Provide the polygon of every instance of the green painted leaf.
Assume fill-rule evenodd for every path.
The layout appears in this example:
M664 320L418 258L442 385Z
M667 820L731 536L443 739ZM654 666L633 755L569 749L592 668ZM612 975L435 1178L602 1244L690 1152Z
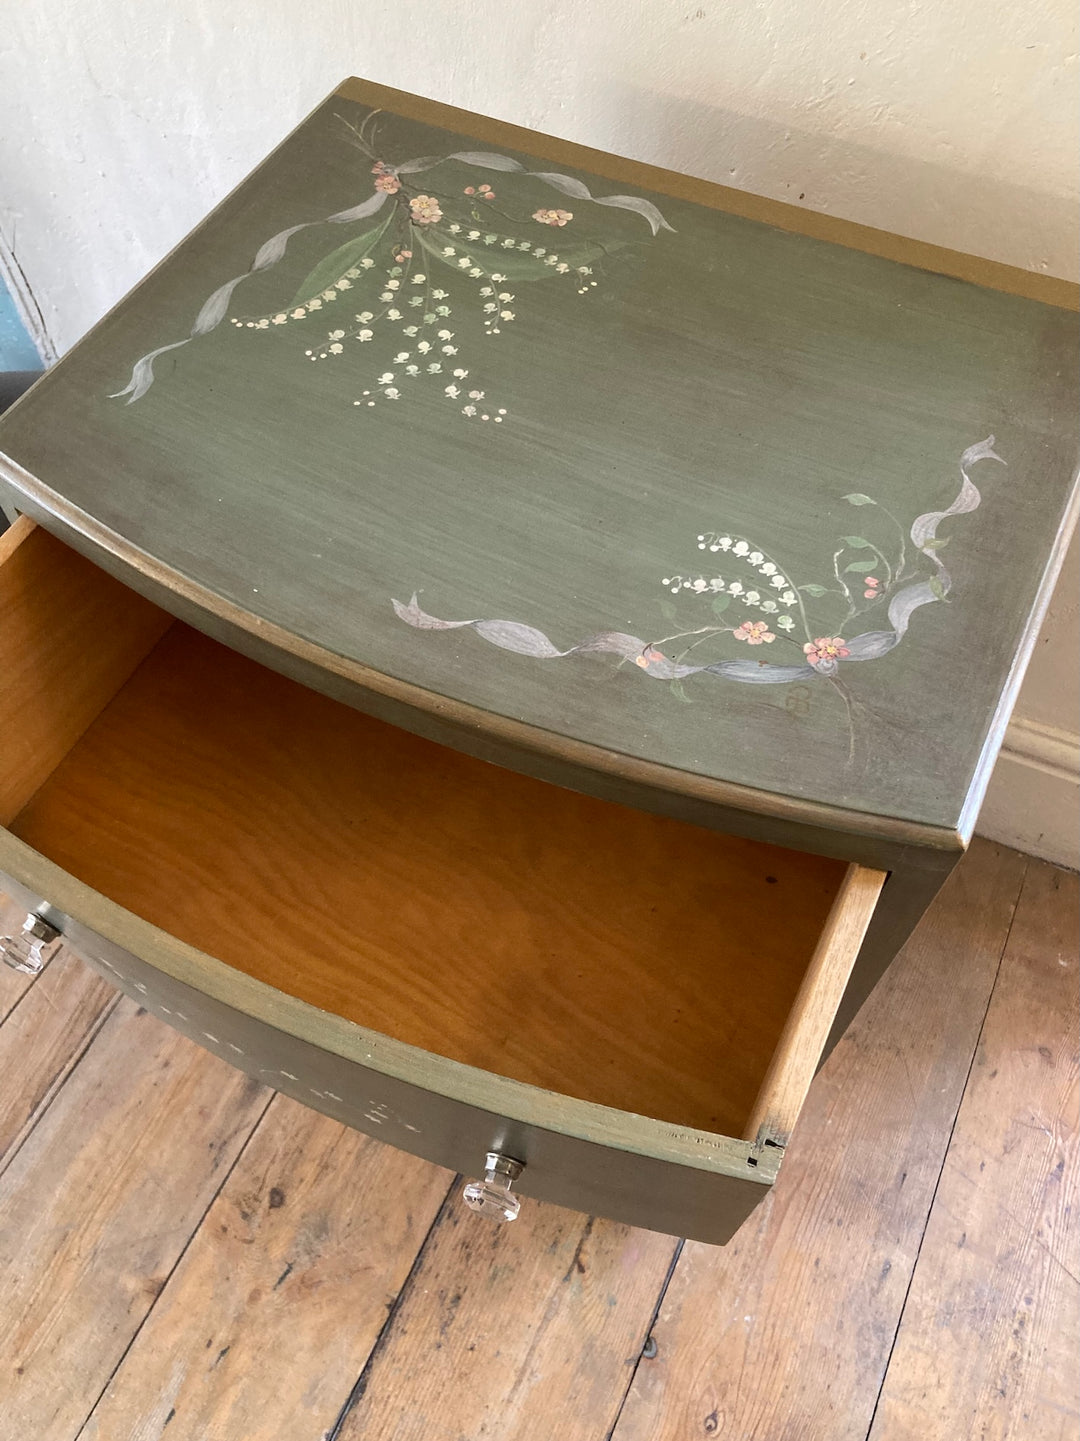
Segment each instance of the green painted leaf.
M386 227L385 221L361 235L353 238L337 248L322 259L303 281L290 306L300 305L334 287L337 281L343 278L348 270L355 267L374 247Z
M941 538L931 538L927 540L921 548L927 551L937 551L943 548L949 544L950 537L943 537Z
M731 601L731 597L727 595L717 595L712 599L711 606L714 613L719 616L727 609Z
M872 498L867 495L860 493L849 493L842 498L849 503L856 506L869 505L875 505L876 503Z
M857 536L844 536L842 538L849 547L858 549L863 548L872 548L872 544L864 538Z
M670 621L675 621L677 617L676 607L670 602L662 599L659 603L659 608L663 616Z
M680 701L688 704L692 703L691 698L687 693L680 681L676 679L669 683L671 693Z
M863 561L853 562L845 567L845 573L867 574L875 568L877 562L873 560L869 561Z
M935 576L930 579L928 583L931 591L937 599L942 601L946 600L947 593L939 578Z
M819 597L828 593L828 588L815 583L811 583L798 587L800 591L812 597Z

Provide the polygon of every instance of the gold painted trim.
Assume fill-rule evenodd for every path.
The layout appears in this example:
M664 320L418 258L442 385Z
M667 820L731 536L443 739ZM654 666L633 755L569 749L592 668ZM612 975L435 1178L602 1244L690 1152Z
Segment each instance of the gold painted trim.
M352 76L343 82L333 94L421 122L649 190L709 207L784 230L877 256L906 265L1064 309L1080 310L1080 284L925 242L820 212L607 153Z

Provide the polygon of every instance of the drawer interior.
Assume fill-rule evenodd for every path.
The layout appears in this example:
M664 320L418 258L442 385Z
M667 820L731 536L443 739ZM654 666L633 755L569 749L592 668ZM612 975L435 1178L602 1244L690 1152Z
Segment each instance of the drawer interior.
M162 614L37 528L32 527L0 572L0 621L17 611L18 634L0 649L0 665L13 664L11 646L41 647L40 667L0 719L38 741L14 744L0 763L0 821L39 851L106 896L192 945L307 1002L431 1051L542 1087L681 1125L738 1136L748 1125L848 869L845 863L722 835L590 798L486 764L389 726L285 679ZM56 602L56 567L83 589L77 614ZM21 567L40 581L11 596Z

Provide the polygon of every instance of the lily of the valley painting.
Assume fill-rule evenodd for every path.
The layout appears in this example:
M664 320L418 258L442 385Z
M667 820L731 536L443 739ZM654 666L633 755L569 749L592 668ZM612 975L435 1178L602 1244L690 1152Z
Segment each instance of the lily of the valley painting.
M543 660L610 653L634 664L649 678L674 682L698 675L752 685L787 685L815 681L830 684L843 700L848 725L849 759L854 758L857 700L848 684L849 666L881 658L905 640L915 610L948 599L954 582L940 554L952 539L937 533L942 520L976 510L982 498L968 471L979 461L991 459L1005 465L992 436L965 449L960 459L961 486L946 509L921 514L907 528L880 502L864 492L849 493L842 498L855 509L869 508L875 524L862 527L872 534L837 536L830 573L810 580L800 575L757 538L742 537L719 529L702 531L696 538L696 551L716 560L708 569L665 574L659 581L668 592L700 599L704 624L651 640L620 632L600 632L562 650L541 631L518 622L488 619L447 621L423 612L415 593L408 604L392 601L397 616L415 629L440 631L469 627L493 646ZM702 654L707 646L719 652L713 660ZM771 658L773 645L784 655Z
M604 282L614 258L672 228L654 203L636 195L595 195L580 179L557 172L530 170L515 158L497 152L469 151L394 159L393 119L375 109L356 126L339 116L342 139L363 155L369 192L358 204L316 221L304 220L265 240L248 270L217 288L202 306L187 337L156 348L136 361L128 384L112 397L139 401L155 383L155 360L213 331L227 319L238 329L255 332L295 331L302 344L296 359L313 363L359 364L354 406L362 410L401 401L418 385L434 387L464 419L502 424L514 398L499 395L488 378L499 368L489 355L470 354L469 346L495 339L527 314L524 291L539 283L566 286L584 300ZM281 263L293 236L320 224L348 228L350 237L323 255L293 293L264 314L232 313L233 294L244 280ZM636 232L612 224L613 210L638 217ZM566 203L551 204L552 190Z

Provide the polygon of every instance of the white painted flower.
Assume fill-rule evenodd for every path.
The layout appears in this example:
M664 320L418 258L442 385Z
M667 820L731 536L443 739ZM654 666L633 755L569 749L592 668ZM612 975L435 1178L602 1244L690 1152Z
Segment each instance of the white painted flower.
M360 262L360 266L364 269L369 269L374 267L374 261L370 258L365 258Z
M418 333L419 327L415 325L411 325L404 328L402 332L405 335L409 337L415 337Z
M432 349L432 342L425 340L421 340L417 346L417 350L422 354L428 354Z
M771 576L775 574L777 570L776 565L770 561L765 561L760 567L761 573L766 576Z
M489 297L495 294L494 289L490 286L484 286L479 289L479 294L483 297Z
M796 593L791 590L785 590L782 594L780 598L781 603L789 606L795 604L797 599Z
M482 276L483 272L482 268L473 266L468 273L471 278L478 278Z
M770 585L778 589L782 589L787 586L787 582L784 576L780 574L775 574L770 577Z
M427 367L427 373L432 374L438 374L442 372L442 367L440 362L432 362Z
M533 252L535 256L542 257L547 254L546 247L535 247Z
M394 363L402 363L409 360L410 356L408 351L403 351L394 357Z
M755 590L749 590L746 593L744 598L747 604L754 605L759 605L761 598L759 593Z
M578 273L583 276L590 276L593 272L591 267L587 266L580 266L578 269Z
M503 274L494 271L491 276L492 281L497 284L504 282L507 277Z
M500 318L505 321L512 321L515 317L515 313L509 310L504 310L500 312Z
M459 268L468 269L472 266L472 260L468 257L462 257L458 259L458 264Z
M494 302L488 302L482 307L484 312L490 314L496 312L498 308L497 304Z
M400 288L401 281L397 279L391 279L387 281L387 289L391 291L395 291Z
M458 378L465 378L469 373L468 369L464 368L456 368L453 372L454 376Z
M410 364L405 367L405 373L410 376L416 377L415 376L419 375L419 366L415 364Z
M696 593L701 593L708 589L708 584L706 580L702 578L697 578L692 584L692 588Z
M380 376L378 378L378 384L383 385L390 384L394 381L395 377L392 372L385 372Z
M343 352L344 348L342 344L335 342L328 347L330 354L340 354Z
M420 285L426 283L427 277L425 273L417 273L412 276L411 283L415 285Z
M498 238L497 234L486 234L483 238L483 243L486 245L493 245Z
M444 394L453 399L459 398L461 392L458 386L454 384L452 384L444 388Z
M441 300L447 298L448 294L445 290L439 289L434 289L431 293L433 298Z
M437 337L442 340L450 340L453 338L454 332L444 328L437 331Z
M711 591L715 593L723 592L725 584L722 577L714 577L709 583Z
M443 345L441 348L443 354L449 356L454 355L458 353L458 348L451 345Z
M316 298L307 302L307 307L308 311L315 311L322 308L322 299Z
M379 294L379 300L383 302L389 302L394 299L393 292L388 290L385 290Z
M351 268L345 272L346 277L352 279L358 278L360 274L360 270L357 268Z
M728 593L734 596L742 594L744 588L741 582L737 580L730 583L728 587Z
M452 313L450 307L443 305L435 306L434 312L431 318L433 322L436 316L446 318ZM425 323L429 323L427 314L424 318Z
M778 618L776 623L779 628L789 632L794 628L795 622L793 618L789 615L783 615Z
M336 300L337 296L337 293L335 289L328 289L321 293L324 300L331 301Z
M456 254L456 249L452 246L443 247L442 255L447 258L452 257Z
M361 329L357 335L357 339L361 342L371 341L374 333L369 329Z
M733 547L733 554L741 558L747 555L749 551L749 546L747 542L743 540L738 540Z
M531 241L523 240L518 243L517 248L522 251L527 252L531 250Z
M272 323L276 325L287 323L288 316L284 313L279 313L273 317Z
M392 400L396 400L400 397L400 393L395 387L388 387L383 391L386 397Z
M513 301L515 297L512 293L506 292L500 292L498 298L501 302L506 303Z
M448 228L451 234L459 234L462 229L461 225L457 223L451 223Z
M733 542L731 537L726 535L718 538L716 542L717 547L721 550L726 551L730 550Z
M470 400L478 400L484 398L484 391L475 389L468 392Z
M778 608L777 603L771 599L766 599L761 604L762 612L773 613L777 612Z
M555 268L557 273L564 274L569 271L569 266L564 262L559 262Z
M370 322L374 318L372 312L368 311L364 311L356 315L355 319L362 324Z
M477 412L476 405L468 404L462 408L462 414L471 417L475 416Z
M352 282L347 278L344 277L335 282L335 288L342 291L347 290L352 288Z
M328 333L328 338L331 340L338 340L344 338L346 332L342 329L337 329Z
M394 308L389 308L386 313L388 319L396 321L402 319L402 312Z
M477 230L470 230L467 235L468 240L474 241L480 238L480 232Z
M415 308L424 304L424 295L416 295L411 297L408 302L409 306Z

